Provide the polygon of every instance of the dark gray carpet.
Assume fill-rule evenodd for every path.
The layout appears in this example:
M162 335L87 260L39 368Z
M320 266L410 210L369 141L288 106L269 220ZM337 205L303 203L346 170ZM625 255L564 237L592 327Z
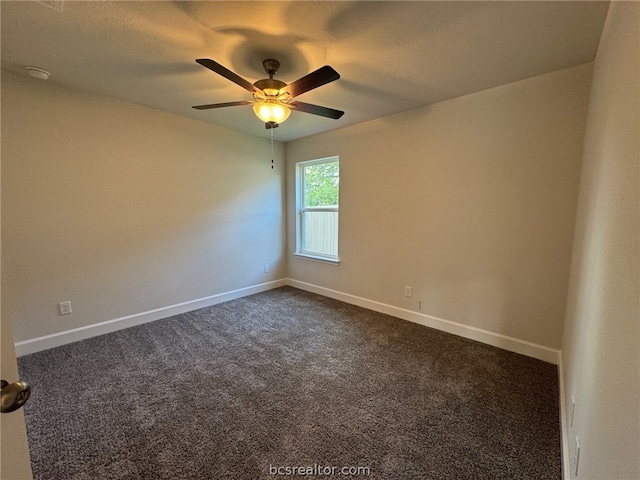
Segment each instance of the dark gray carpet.
M35 479L252 479L275 478L273 468L290 466L367 467L369 472L342 478L401 479L560 479L561 473L557 373L556 366L303 291L286 287L20 358L21 377L33 385L33 394L25 409ZM305 475L310 478L332 478L325 475Z

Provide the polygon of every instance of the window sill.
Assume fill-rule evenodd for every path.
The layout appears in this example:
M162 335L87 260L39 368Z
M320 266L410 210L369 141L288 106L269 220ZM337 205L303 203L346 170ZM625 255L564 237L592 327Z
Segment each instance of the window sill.
M294 253L294 256L304 259L318 262L322 263L326 263L337 266L340 262L340 258L330 258L303 253Z

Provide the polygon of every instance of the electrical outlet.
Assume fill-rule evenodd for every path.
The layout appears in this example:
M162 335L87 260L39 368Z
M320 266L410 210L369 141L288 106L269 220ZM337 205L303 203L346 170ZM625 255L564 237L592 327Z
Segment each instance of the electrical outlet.
M422 310L422 302L420 301L418 301L418 309L421 310Z
M404 296L407 297L411 297L412 295L412 287L410 286L405 286L404 289Z
M575 441L575 446L572 466L573 466L574 475L577 477L578 475L578 471L580 452L580 445L578 436L576 436Z
M270 268L269 264L265 264L264 267L264 273L269 273L270 269Z
M59 314L62 315L67 315L72 313L72 310L71 301L63 301L58 304L59 310Z

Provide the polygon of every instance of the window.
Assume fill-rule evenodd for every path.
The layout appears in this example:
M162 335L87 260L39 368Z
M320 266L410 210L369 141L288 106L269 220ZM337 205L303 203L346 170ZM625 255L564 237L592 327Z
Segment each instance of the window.
M299 255L337 263L338 259L338 229L339 207L339 157L334 157L296 163L296 197L297 211L296 254Z

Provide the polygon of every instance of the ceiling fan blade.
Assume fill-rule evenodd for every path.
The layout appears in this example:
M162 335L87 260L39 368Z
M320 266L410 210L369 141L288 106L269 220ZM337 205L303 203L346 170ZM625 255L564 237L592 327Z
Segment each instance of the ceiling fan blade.
M340 75L330 66L326 65L315 71L308 74L284 87L280 91L281 93L288 92L293 98L318 87L336 80L340 78Z
M334 119L338 119L344 115L344 111L335 110L330 108L306 103L300 102L291 102L289 105L291 108L301 112L313 114Z
M249 105L255 103L251 101L237 101L235 102L231 102L211 104L201 105L191 107L198 110L202 110L211 109L225 107L245 105Z
M252 93L259 93L263 91L245 79L236 74L222 65L210 59L203 58L205 59L196 59L196 62L203 66L228 79Z

